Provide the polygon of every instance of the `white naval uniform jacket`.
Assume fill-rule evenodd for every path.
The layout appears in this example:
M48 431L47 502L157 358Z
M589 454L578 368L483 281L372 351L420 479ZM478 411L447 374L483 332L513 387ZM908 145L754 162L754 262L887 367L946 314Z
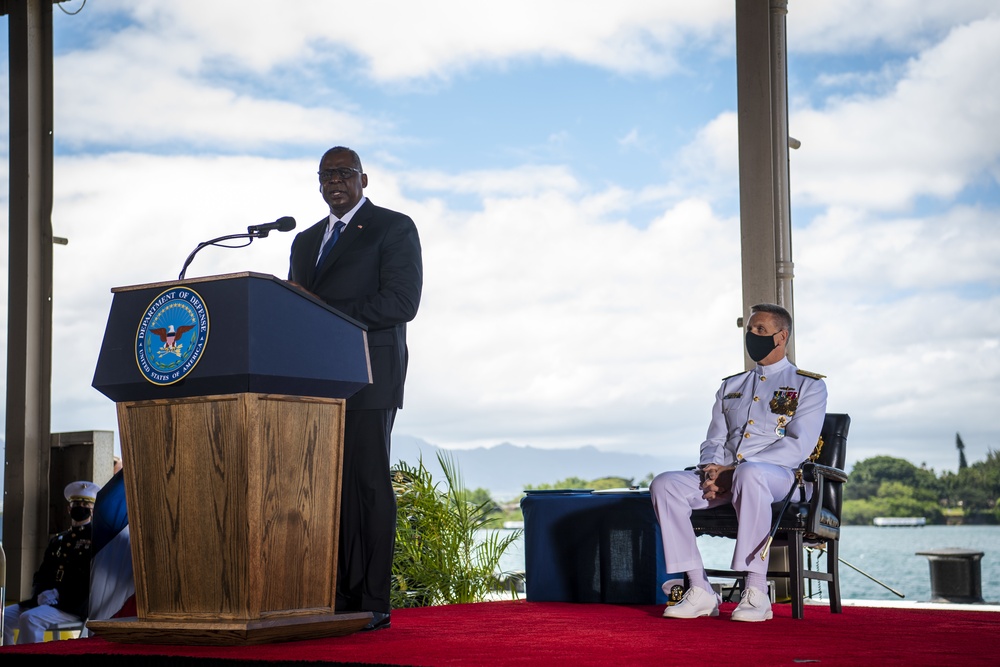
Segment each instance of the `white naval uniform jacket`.
M811 455L818 441L826 413L827 388L820 376L800 371L785 358L768 366L757 365L754 369L724 379L717 393L708 434L700 449L700 464L730 465L745 461L771 463L791 468L797 467Z

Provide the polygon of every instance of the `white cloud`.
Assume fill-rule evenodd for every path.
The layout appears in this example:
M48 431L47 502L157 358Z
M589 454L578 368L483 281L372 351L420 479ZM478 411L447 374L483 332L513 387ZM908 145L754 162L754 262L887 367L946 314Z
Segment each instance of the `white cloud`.
M351 140L360 145L392 130L383 122L366 118L351 108L314 108L239 91L198 76L202 55L197 44L169 45L170 59L163 58L164 45L145 35L141 37L126 33L97 51L76 52L58 58L55 64L57 102L55 109L59 138L71 146L153 146L170 149L177 141L224 150L258 150L276 145L311 146L315 152L328 143Z
M851 461L886 453L940 469L955 469L957 458L952 447L956 430L966 439L977 443L978 452L969 460L982 460L987 448L1000 449L995 427L986 415L993 414L1000 373L1000 324L994 314L1000 311L1000 237L996 230L997 209L954 206L940 215L898 218L880 216L877 212L833 208L796 233L796 312L799 323L810 325L810 335L798 337L797 349L800 365L829 375L830 410L850 412L855 418L851 441Z
M637 147L641 146L641 142L638 129L637 128L633 128L618 140L618 145L624 149Z
M548 3L515 2L498 5L443 1L419 3L371 2L364 5L298 0L291 9L253 2L180 0L168 3L109 2L86 8L84 18L63 17L66 26L94 31L56 59L56 121L60 140L71 146L174 149L179 141L189 147L227 151L296 146L319 150L331 141L366 147L376 141L384 145L395 130L392 122L366 112L343 90L334 89L340 80L363 76L387 88L397 89L408 81L443 81L474 67L490 68L524 60L554 60L578 62L622 73L660 75L677 70L676 55L690 40L700 41L730 29L732 9L730 2L653 4L629 0L593 13L567 1ZM391 16L375 30L364 28L377 16ZM130 21L129 27L113 31L114 17ZM304 92L277 92L291 86Z
M694 140L680 151L671 176L687 190L698 189L718 196L739 181L738 124L737 114L732 111L726 111L711 119L699 129Z
M856 210L832 209L815 219L809 228L801 230L796 240L800 251L796 260L812 267L817 276L841 289L859 294L858 302L872 303L899 293L907 293L915 290L959 292L965 286L984 284L1000 289L1000 236L997 232L997 210L955 206L943 214L918 218L883 218Z
M276 65L305 60L335 67L353 54L365 63L368 75L381 82L428 78L447 78L474 65L500 63L521 59L565 58L596 65L615 71L659 74L676 68L672 52L693 36L702 40L730 26L733 9L728 1L647 3L642 0L623 0L595 11L570 0L557 0L543 3L515 0L501 4L468 3L451 0L430 0L419 3L381 1L353 4L297 0L292 11L269 4L217 0L208 5L196 0L184 0L167 3L141 5L131 10L145 28L170 38L179 35L209 45L216 55L263 72Z
M922 0L882 0L875 2L864 0L792 0L788 5L788 39L790 52L805 53L869 53L886 48L904 53L926 48L954 26L997 14L997 4L992 0L956 0L948 3L926 2Z
M482 212L468 218L427 219L421 228L426 270L422 311L411 327L411 370L408 381L408 408L401 413L400 424L416 433L436 431L442 444L461 444L479 440L541 440L555 444L584 441L612 446L663 445L677 429L663 416L688 402L690 385L678 386L675 378L687 377L727 338L734 342L731 363L715 362L708 378L693 381L709 399L717 380L740 362L735 318L739 311L738 243L733 220L719 220L705 202L686 201L667 212L643 231L620 220L602 221L589 200L574 201L556 193L487 201ZM720 269L704 270L717 262Z
M571 170L565 166L536 166L528 165L514 170L474 170L457 174L423 171L410 172L401 176L402 181L410 190L460 194L474 194L482 197L509 196L513 193L532 194L549 191L570 194L581 188Z
M262 2L177 0L169 3L136 3L125 0L108 0L84 12L118 11L128 13L135 23L129 31L155 41L160 49L169 44L172 61L177 47L195 43L215 65L265 74L280 66L356 66L350 59L359 58L368 76L379 82L399 82L411 79L445 79L476 66L491 66L524 60L566 59L598 66L615 72L660 75L681 68L679 51L695 42L701 49L733 48L735 15L732 0L703 0L699 2L624 0L594 10L571 0L552 0L542 3L520 0L493 5L452 0L429 0L420 3L374 0L363 4L331 3L320 0L298 0L288 8ZM997 13L993 0L959 0L945 4L908 0L817 0L791 1L788 8L789 47L798 52L850 52L877 47L909 51L927 46L952 26ZM368 29L375 20L379 29Z
M862 96L832 101L825 109L794 109L790 121L791 134L802 141L802 149L792 154L792 189L803 201L826 205L860 206L873 210L909 207L917 197L950 198L997 166L1000 156L1000 137L995 120L1000 114L1000 71L995 64L1000 61L1000 17L955 28L944 41L912 60L903 79L884 97Z
M995 427L984 416L995 412L996 377L1000 377L1000 328L988 314L1000 311L1000 296L969 300L949 293L929 293L894 301L869 304L832 303L828 296L798 304L799 318L813 318L827 325L814 330L806 348L810 367L829 374L830 409L853 414L851 461L886 453L919 463L925 461L937 469L955 469L957 458L952 447L955 431L977 443L978 453L972 460L981 460L987 448L1000 449ZM821 293L810 279L796 285ZM830 296L846 293L833 286Z

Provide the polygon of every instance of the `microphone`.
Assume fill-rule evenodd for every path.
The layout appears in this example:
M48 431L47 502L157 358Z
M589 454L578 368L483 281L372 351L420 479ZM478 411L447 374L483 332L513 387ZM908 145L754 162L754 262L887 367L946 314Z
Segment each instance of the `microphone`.
M289 216L285 216L280 218L276 221L260 225L247 226L248 234L253 237L262 238L266 238L271 230L276 230L280 232L285 232L293 230L296 226L296 222L294 218Z
M210 245L218 245L222 247L233 248L244 247L252 242L254 238L266 238L271 230L277 230L281 232L291 231L297 226L294 218L286 216L272 222L254 226L248 226L247 234L235 234L223 236L200 243L186 259L177 280L184 280L187 268L200 250ZM222 245L220 241L227 241L234 239L249 239L243 246Z

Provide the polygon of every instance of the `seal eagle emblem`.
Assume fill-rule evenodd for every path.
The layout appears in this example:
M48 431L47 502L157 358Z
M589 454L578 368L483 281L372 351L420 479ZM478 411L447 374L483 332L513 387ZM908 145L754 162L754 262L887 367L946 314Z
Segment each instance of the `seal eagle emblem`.
M147 381L159 385L168 385L178 382L190 373L201 359L208 338L209 328L208 310L201 296L191 288L175 287L160 293L150 304L144 312L137 329L135 349L138 368Z

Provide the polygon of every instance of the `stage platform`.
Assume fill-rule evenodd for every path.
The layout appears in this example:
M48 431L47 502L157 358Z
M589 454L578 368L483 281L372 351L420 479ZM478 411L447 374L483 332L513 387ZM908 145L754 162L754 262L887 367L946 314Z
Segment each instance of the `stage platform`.
M295 665L496 666L506 667L566 665L589 666L657 664L692 665L719 661L721 649L727 661L743 666L816 664L825 665L996 665L1000 654L999 607L988 605L921 605L921 609L901 605L857 606L857 600L846 605L842 614L831 614L826 606L807 604L803 620L792 620L790 605L775 605L775 619L762 623L735 623L729 619L735 603L724 603L719 617L688 620L662 619L660 605L625 605L530 602L521 600L394 610L391 629L336 638L271 644L249 647L201 647L113 644L97 637L0 648L0 665L96 664L106 667L137 665L148 667L259 665Z

